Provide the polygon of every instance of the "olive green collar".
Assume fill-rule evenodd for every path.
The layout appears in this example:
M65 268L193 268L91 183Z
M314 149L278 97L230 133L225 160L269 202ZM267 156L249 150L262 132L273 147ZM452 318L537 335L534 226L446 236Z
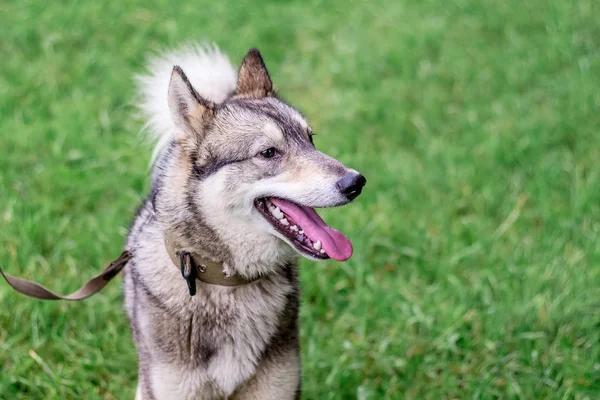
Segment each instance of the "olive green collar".
M235 274L227 276L224 271L223 263L212 261L196 252L190 252L182 250L180 246L171 238L166 234L164 241L167 252L171 260L177 267L181 269L182 274L188 285L189 290L192 297L196 292L196 285L195 280L197 279L205 283L221 286L241 286L252 282L260 278L251 279L247 279L238 274Z

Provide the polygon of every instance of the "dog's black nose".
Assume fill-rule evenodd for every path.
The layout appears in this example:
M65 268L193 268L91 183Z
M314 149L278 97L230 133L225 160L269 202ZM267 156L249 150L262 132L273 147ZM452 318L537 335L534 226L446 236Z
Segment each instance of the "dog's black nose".
M350 201L354 199L360 195L362 190L366 183L366 178L361 174L353 172L348 173L339 180L336 185L343 195L347 197Z

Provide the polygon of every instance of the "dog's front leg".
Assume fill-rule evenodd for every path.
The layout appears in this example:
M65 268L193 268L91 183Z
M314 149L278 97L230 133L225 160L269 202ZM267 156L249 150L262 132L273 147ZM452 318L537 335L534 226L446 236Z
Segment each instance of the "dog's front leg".
M260 365L255 376L234 394L228 399L233 400L299 400L301 392L299 348L295 347L283 352Z

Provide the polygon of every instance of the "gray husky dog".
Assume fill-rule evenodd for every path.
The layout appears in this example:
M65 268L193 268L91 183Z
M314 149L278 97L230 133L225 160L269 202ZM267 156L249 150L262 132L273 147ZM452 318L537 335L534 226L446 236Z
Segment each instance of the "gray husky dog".
M366 181L362 175L314 148L310 126L299 112L278 98L260 53L255 48L248 51L238 72L217 48L193 47L157 58L150 65L148 74L140 77L140 106L158 142L154 155L150 196L142 204L132 225L125 248L134 255L125 272L125 300L139 357L139 380L136 398L145 400L226 399L299 399L301 390L298 323L299 289L297 266L299 255L315 260L333 259L343 261L352 255L352 245L344 235L325 224L313 208L341 206L348 203L359 195Z

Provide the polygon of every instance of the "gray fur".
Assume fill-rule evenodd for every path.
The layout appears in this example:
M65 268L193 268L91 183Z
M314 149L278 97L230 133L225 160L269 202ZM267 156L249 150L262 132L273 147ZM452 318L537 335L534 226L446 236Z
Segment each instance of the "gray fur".
M182 70L174 69L169 90L169 103L174 124L172 135L160 152L153 168L151 193L140 208L131 228L126 247L134 254L125 272L125 302L139 356L139 382L137 398L145 400L185 399L295 399L300 397L300 358L298 330L299 290L297 265L299 254L254 208L253 201L259 197L276 196L314 207L330 207L348 203L334 185L349 170L338 161L316 150L312 144L310 128L300 113L273 95L269 77L259 52L253 49L236 93L228 93L223 102L215 103L202 98L202 88L193 88ZM202 251L204 256L224 264L224 273L237 273L247 278L263 277L257 281L237 287L216 286L197 281L197 295L190 297L177 265L173 264L164 247L164 237L167 232L191 251ZM276 147L281 156L266 160L257 155L267 147Z

